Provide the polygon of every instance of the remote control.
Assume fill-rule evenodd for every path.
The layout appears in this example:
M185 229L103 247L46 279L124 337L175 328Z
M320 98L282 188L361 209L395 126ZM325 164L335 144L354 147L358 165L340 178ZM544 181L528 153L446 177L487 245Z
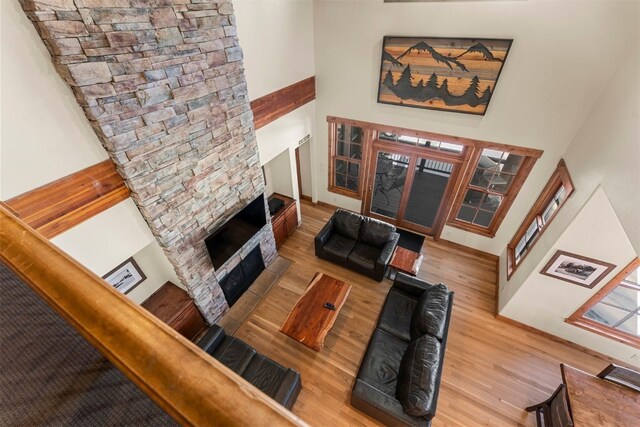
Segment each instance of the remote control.
M328 309L336 311L334 310L336 310L335 306L331 303L328 302L324 304L324 307Z

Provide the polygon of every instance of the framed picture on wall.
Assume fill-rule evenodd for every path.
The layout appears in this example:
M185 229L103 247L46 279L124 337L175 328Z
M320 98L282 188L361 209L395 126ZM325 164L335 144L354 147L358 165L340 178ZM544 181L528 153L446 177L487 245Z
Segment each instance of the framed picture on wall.
M145 280L146 277L132 256L102 277L106 281L119 291L125 294L129 292Z
M595 286L610 272L616 267L616 265L563 251L558 250L545 266L540 273L544 275L591 289Z

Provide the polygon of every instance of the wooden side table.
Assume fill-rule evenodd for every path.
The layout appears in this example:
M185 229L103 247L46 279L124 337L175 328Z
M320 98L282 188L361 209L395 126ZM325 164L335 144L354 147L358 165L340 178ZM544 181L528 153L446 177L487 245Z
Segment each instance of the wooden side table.
M399 246L397 245L389 265L391 268L389 275L390 280L396 279L394 278L398 270L414 276L418 273L423 257L421 254Z
M187 339L192 340L198 336L206 326L205 321L192 300L185 291L168 281L146 300L142 304L142 306L162 321L177 331Z

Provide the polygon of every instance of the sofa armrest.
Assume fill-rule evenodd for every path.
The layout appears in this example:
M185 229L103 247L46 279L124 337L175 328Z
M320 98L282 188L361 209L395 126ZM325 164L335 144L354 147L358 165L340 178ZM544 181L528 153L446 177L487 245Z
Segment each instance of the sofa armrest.
M385 425L395 425L420 426L422 427L431 425L431 420L423 417L414 417L405 413L400 403L394 396L390 396L375 388L360 379L356 379L351 395L351 405L361 411L371 416Z
M400 237L399 233L394 233L393 238L385 244L382 248L379 256L376 261L375 266L374 278L379 281L383 279L389 263L390 263L392 256L397 245Z
M395 278L393 286L415 297L419 298L425 290L431 289L434 285L412 276L406 274L399 271Z
M324 245L328 240L333 233L333 222L331 218L316 236L314 240L315 244L315 249L316 255L321 250Z
M219 326L214 324L209 329L199 341L197 342L197 346L205 351L210 354L213 354L214 352L220 345L226 336L226 334L223 328Z
M288 409L292 408L298 396L301 389L301 378L299 373L289 367L286 372L284 377L276 392L274 399Z

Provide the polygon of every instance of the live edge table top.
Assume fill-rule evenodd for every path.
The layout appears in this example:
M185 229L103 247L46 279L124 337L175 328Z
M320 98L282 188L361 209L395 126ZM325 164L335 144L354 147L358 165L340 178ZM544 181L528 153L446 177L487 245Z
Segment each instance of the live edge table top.
M282 326L280 331L316 351L321 351L324 345L324 339L334 323L340 310L344 304L351 289L351 285L322 273L317 273L303 294L292 309ZM325 303L332 303L335 307L335 311L324 307Z

